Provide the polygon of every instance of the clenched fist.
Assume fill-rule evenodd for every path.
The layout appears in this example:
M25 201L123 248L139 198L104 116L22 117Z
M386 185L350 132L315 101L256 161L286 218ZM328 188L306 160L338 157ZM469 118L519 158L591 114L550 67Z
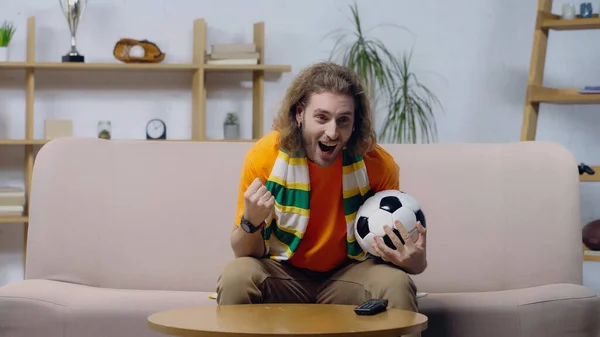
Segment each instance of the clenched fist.
M273 210L274 206L274 197L267 189L265 185L264 186L259 178L255 178L253 182L249 186L244 194L245 204L244 217L255 226L260 225L270 214Z

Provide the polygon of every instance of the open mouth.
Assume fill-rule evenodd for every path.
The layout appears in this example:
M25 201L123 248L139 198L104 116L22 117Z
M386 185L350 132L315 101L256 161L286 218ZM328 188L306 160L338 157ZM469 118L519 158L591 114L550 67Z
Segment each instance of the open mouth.
M323 153L330 154L334 151L337 145L338 144L333 143L332 145L327 145L319 141L318 143L320 148L320 149Z

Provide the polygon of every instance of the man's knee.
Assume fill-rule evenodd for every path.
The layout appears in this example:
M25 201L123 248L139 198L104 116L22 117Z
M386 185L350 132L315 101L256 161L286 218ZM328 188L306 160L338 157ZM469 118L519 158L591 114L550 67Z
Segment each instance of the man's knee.
M394 308L417 311L417 301L416 296L417 288L410 275L401 269L387 264L378 264L372 267L372 277L369 283L373 295L382 298L388 299L390 307Z
M391 290L396 289L401 290L416 291L415 285L411 277L403 270L394 266L387 264L378 264L374 269L373 275L374 274L382 277L374 277L380 288Z
M264 280L265 274L259 260L252 257L241 257L233 260L226 265L218 279L217 286L217 300L219 304L235 304L250 303L253 297L259 295L258 291L258 287Z
M379 263L374 259L369 259L365 261L353 263L348 266L343 268L333 276L331 280L324 285L319 295L319 300L326 303L359 304L367 299L374 298L387 299L390 307L414 311L417 311L416 292L416 287L412 279L403 270L386 263Z
M258 259L251 257L241 257L233 260L228 263L223 270L219 278L219 283L225 285L225 286L230 284L237 285L244 283L251 282L255 283L260 282L260 277L265 274L262 271L262 267Z

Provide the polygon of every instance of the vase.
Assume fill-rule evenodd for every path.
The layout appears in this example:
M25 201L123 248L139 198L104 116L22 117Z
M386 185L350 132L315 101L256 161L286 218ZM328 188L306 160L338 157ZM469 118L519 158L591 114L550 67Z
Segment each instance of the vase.
M239 125L237 124L224 124L224 138L227 139L239 139Z
M580 4L580 17L583 18L591 18L593 13L593 11L592 4L589 2L584 2Z
M8 61L8 47L0 47L0 62L4 62Z

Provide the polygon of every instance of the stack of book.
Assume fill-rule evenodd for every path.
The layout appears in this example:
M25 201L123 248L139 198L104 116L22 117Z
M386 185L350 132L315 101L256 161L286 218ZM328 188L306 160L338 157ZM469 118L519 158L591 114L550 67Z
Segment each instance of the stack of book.
M600 86L586 86L582 89L578 90L579 93L584 94L596 94L600 93Z
M241 43L239 44L213 44L211 47L211 53L206 54L206 63L216 65L254 65L258 64L259 54L257 51L256 45L252 43Z
M22 216L24 208L26 202L24 189L19 187L0 187L0 217L9 217Z

